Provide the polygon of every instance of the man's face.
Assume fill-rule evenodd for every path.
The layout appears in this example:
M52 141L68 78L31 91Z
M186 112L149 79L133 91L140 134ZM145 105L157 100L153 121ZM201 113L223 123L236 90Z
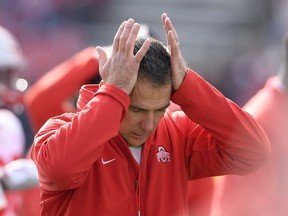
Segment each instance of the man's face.
M130 96L131 100L128 113L127 115L121 124L119 130L121 134L126 141L129 147L137 147L143 144L157 126L166 109L170 103L171 85L167 85L160 87L155 88L151 86L148 82L142 81L138 81L133 91Z

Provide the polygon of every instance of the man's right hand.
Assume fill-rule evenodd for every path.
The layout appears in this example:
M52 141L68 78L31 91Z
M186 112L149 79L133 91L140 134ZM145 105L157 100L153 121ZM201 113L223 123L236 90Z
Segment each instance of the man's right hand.
M137 80L140 63L143 57L149 49L151 42L148 38L146 40L141 48L135 55L133 54L134 46L140 27L140 25L130 18L122 23L119 28L114 38L112 51L110 59L108 58L103 48L98 46L97 45L96 49L99 55L99 68L100 74L104 83L108 84L112 84L119 88L125 92L129 95L132 91L135 85Z

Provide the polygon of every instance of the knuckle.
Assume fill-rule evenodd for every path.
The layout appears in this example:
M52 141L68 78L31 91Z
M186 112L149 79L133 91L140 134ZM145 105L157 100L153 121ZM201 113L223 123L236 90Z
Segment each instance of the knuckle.
M120 37L120 40L127 40L128 39L128 35L124 34L123 33Z

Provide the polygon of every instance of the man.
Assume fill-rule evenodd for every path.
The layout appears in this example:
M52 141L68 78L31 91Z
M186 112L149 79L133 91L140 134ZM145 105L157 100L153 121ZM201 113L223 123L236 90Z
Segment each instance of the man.
M111 57L107 58L105 51L100 47L96 48L99 55L99 67L102 80L99 87L95 85L82 86L77 104L78 108L77 113L68 113L49 119L36 135L30 154L38 169L40 182L42 215L127 215L188 215L188 180L231 173L246 174L258 168L268 158L270 147L269 142L264 132L251 116L243 111L234 103L227 99L218 91L193 71L187 68L180 52L178 36L169 18L163 13L162 19L168 42L168 49L159 41L149 38L136 40L140 25L132 19L123 22L115 35ZM179 105L183 111L171 112L165 110L170 104L170 100Z
M67 112L74 112L76 111L71 99L75 97L75 92L79 92L81 85L89 83L99 83L99 72L98 55L95 51L95 46L89 46L74 55L49 71L32 85L29 87L24 96L25 105L34 129L37 132L48 119L54 116ZM209 215L210 207L212 199L213 185L213 178L207 178L194 181L190 181L188 187L188 204L190 209L191 215L195 216L198 215L202 216ZM28 199L24 197L24 201L29 200L29 204L25 205L34 210L38 208L40 197L38 187L25 191L25 195L29 197ZM146 24L140 24L140 29L137 36L147 37L149 35L155 37ZM104 47L106 54L110 54L112 50L112 45ZM29 212L29 216L36 215L38 216L41 213L33 213ZM47 98L54 98L51 100L47 104ZM173 111L173 106L171 105L168 107ZM31 202L33 195L36 199ZM34 202L35 207L31 207Z
M245 104L244 109L253 115L266 132L271 142L272 148L271 158L258 170L246 176L227 176L219 178L215 188L217 192L213 204L213 216L224 216L229 215L238 216L242 215L265 216L284 216L288 215L287 197L288 189L287 183L288 179L288 160L287 156L288 150L287 130L288 114L288 38L286 38L285 45L285 60L283 66L279 71L277 75L272 76L267 79L265 86L261 89Z

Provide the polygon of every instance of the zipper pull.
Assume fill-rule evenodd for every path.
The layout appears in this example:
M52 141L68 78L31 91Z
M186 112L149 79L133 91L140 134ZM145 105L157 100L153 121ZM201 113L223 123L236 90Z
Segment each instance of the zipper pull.
M140 216L140 203L138 202L140 202L139 198L140 200L139 195L139 182L137 178L135 181L136 198L137 199L136 203L137 201L137 207L138 211L137 216Z

